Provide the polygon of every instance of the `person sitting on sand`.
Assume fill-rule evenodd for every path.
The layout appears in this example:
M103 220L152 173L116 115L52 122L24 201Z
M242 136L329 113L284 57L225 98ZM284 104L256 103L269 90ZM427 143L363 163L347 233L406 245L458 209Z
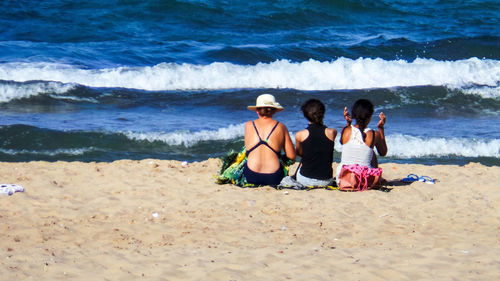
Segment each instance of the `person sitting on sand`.
M341 162L337 168L336 175L338 179L343 165L357 164L361 166L366 166L370 168L378 168L378 162L375 154L373 148L376 147L378 154L384 157L387 153L387 147L385 139L384 128L386 117L382 111L379 115L378 132L367 128L374 112L374 106L369 100L363 99L358 99L351 108L352 115L352 119L346 106L344 110L344 117L348 124L342 130L340 138L340 142L343 146L341 156ZM356 121L356 125L351 125L353 117Z
M247 161L244 167L243 173L248 183L259 185L278 185L285 175L283 168L280 162L281 150L285 149L285 154L288 159L295 160L295 150L288 131L287 127L283 124L273 119L274 114L285 109L280 104L275 101L275 97L269 94L263 94L258 97L255 106L248 106L248 110L257 111L258 119L252 121L248 121L245 125L245 144Z
M335 129L327 128L323 123L323 119L325 112L325 106L319 99L309 99L302 105L301 109L305 118L310 122L307 128L296 133L296 154L302 157L301 164L297 173L297 181L305 186L325 186L332 185L334 180L332 167L334 147L334 142L337 132Z

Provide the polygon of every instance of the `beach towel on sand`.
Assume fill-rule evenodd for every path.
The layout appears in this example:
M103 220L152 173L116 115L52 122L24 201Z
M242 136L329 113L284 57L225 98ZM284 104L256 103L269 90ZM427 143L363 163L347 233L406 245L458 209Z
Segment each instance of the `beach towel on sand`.
M247 160L246 150L244 146L239 152L232 150L225 155L220 158L222 161L222 166L220 171L217 177L217 184L226 184L230 183L242 187L257 187L254 184L248 183L243 173L244 166ZM293 164L294 161L285 157L280 158L280 162L283 167L285 176L289 175L288 174L289 166Z
M0 184L0 194L9 195L9 196L16 192L24 192L24 188L21 186L14 184Z

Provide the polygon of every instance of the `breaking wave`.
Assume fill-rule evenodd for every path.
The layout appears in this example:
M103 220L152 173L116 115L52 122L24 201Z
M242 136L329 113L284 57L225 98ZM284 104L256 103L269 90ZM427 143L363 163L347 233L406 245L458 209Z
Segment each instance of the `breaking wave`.
M0 64L0 79L11 83L0 82L0 101L29 96L49 92L60 93L72 88L76 84L89 87L124 88L152 91L191 90L210 90L252 88L291 88L301 90L337 90L424 86L424 85L443 86L453 89L463 89L465 93L479 95L486 98L496 98L500 96L500 60L471 58L455 61L439 61L432 59L416 59L411 62L400 60L389 61L381 59L360 58L356 59L340 58L333 61L320 62L312 59L304 62L292 62L288 60L280 60L270 63L259 63L255 65L239 65L226 62L217 62L206 65L163 63L149 67L124 67L100 69L84 69L73 66L53 63L8 63ZM18 82L31 82L26 84Z

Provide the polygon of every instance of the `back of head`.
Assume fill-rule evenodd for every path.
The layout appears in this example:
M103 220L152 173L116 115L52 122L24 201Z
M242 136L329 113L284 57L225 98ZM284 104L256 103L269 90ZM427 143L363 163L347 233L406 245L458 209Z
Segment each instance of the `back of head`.
M368 124L368 123L374 112L374 107L372 103L368 100L366 99L358 99L354 104L351 110L352 116L352 118L356 120L361 130L363 130Z
M277 109L270 107L260 107L256 109L256 110L259 115L260 116L265 117L272 118L273 116L277 111Z
M317 99L309 99L302 105L301 109L305 118L309 121L314 124L318 124L322 125L323 123L323 119L325 112L325 107L323 103L319 100Z

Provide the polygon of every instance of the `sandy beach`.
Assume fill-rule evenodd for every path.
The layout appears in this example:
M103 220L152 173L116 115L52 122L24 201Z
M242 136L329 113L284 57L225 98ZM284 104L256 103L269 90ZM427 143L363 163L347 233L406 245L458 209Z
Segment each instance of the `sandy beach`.
M463 166L432 166L409 164L382 164L385 179L395 181L411 173L429 176L439 181L434 185L418 182L394 187L390 192L372 191L353 193L319 189L310 191L278 190L268 187L245 189L230 185L216 185L214 177L220 166L220 160L214 159L184 165L180 162L148 159L140 161L124 160L108 163L54 162L0 163L1 182L23 185L25 192L0 197L0 280L500 280L500 167L489 167L474 163Z

